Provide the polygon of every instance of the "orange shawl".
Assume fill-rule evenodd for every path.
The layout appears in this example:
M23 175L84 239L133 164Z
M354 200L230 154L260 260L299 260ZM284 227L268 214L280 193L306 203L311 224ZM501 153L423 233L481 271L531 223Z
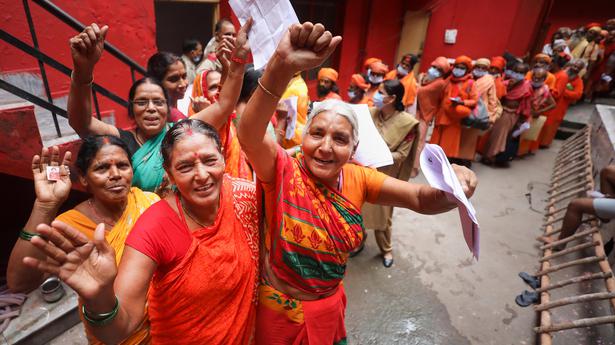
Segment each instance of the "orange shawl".
M230 178L227 174L223 181L220 200L220 209L213 225L193 231L191 245L181 262L164 275L154 274L150 288L149 304L152 344L213 344L238 345L253 344L256 312L258 273L258 217L256 203L256 189L253 183L243 180ZM169 218L179 216L169 207ZM180 217L182 226L186 224L182 213Z

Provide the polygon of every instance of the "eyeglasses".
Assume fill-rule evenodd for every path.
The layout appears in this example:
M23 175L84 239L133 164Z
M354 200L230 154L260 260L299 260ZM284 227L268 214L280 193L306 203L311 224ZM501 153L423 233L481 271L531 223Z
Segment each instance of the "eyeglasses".
M155 107L164 107L166 104L166 100L162 99L139 99L131 101L133 104L139 107L147 107L151 101Z

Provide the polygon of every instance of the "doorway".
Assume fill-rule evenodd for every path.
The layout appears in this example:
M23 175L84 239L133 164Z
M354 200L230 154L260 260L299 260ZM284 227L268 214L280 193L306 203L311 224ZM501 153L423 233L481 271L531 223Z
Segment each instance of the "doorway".
M218 19L219 13L218 0L195 0L191 1L155 0L156 38L158 50L172 52L180 56L182 53L182 45L185 39L198 39L205 46L213 35L213 27Z
M430 12L426 11L407 11L404 17L404 22L402 28L400 40L396 57L395 64L399 61L404 54L411 53L422 57L427 30L430 18ZM419 61L414 68L415 74L419 69L422 60Z

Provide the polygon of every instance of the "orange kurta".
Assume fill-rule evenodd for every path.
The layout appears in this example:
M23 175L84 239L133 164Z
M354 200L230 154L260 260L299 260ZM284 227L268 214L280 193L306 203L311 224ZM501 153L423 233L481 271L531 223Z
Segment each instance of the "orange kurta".
M567 74L564 70L557 73L558 76L555 91L555 95L556 107L547 113L547 119L539 137L540 146L550 146L553 140L570 104L581 98L583 94L583 81L578 77L570 81Z
M449 78L449 83L444 91L443 103L442 107L443 111L438 113L435 122L435 127L430 142L441 146L447 157L452 158L459 158L459 153L462 127L461 120L470 115L471 110L477 105L478 95L474 81L470 78L470 74L460 78ZM449 98L460 97L464 104L453 104Z

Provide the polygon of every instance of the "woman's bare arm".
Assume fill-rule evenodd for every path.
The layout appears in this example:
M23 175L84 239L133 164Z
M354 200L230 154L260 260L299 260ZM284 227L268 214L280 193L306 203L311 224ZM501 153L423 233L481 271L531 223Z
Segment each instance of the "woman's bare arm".
M330 55L342 39L338 36L334 37L320 24L314 24L307 22L302 24L292 25L280 42L265 71L259 82L259 86L254 92L247 105L238 127L238 138L242 147L260 180L267 183L272 182L275 176L275 163L277 145L273 139L266 134L267 125L276 108L280 97L283 93L292 77L297 72L313 68L319 65Z
M108 26L104 26L100 29L97 24L93 23L92 25L85 28L84 31L70 39L71 54L74 68L72 74L67 109L69 119L69 123L80 137L84 137L92 134L99 135L107 135L120 136L117 128L92 117L91 97L94 67L102 55L105 37L108 30Z

